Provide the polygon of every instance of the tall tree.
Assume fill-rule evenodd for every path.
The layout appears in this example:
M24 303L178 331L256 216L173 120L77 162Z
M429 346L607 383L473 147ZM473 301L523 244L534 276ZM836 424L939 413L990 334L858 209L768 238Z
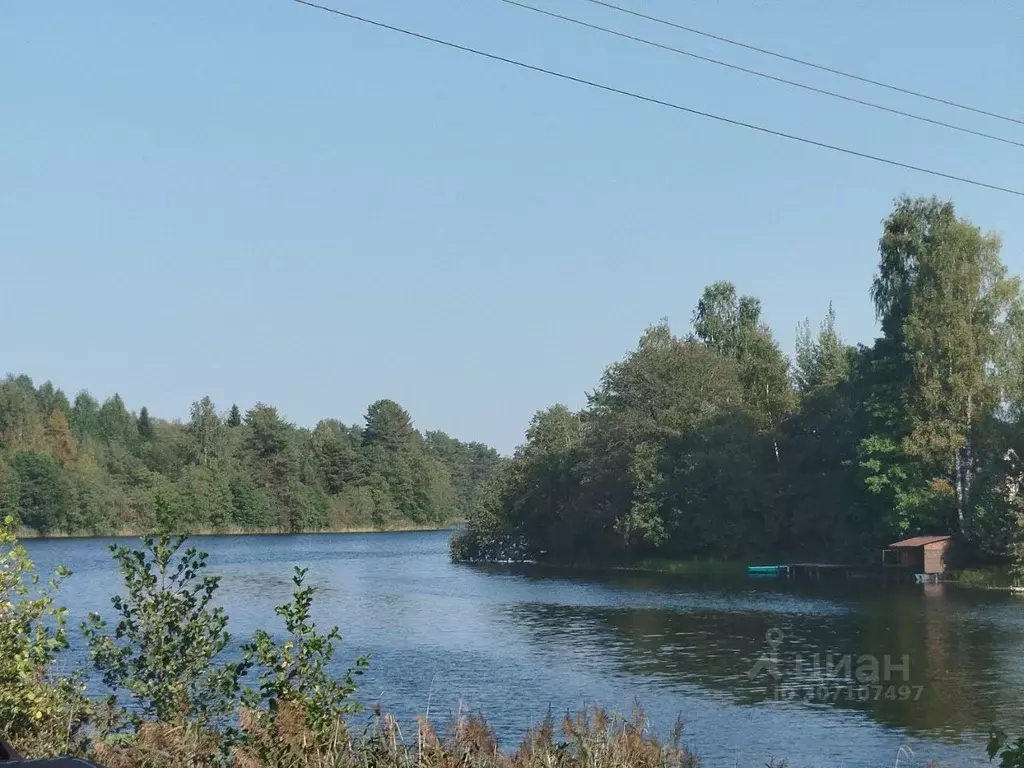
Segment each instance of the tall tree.
M77 394L71 413L70 423L75 437L80 441L90 438L99 439L99 402L84 390Z
M738 358L744 334L757 328L760 321L761 305L759 300L750 296L738 297L735 286L729 281L718 281L705 288L693 314L693 326L697 338L710 348L727 357Z
M241 426L242 422L242 414L237 404L232 404L232 405L226 420L226 426L230 428L235 428Z
M247 442L252 451L258 456L264 458L272 457L285 452L290 445L292 428L279 414L276 408L262 403L258 403L246 413L246 421L249 431Z
M795 408L796 402L790 383L789 363L767 326L759 326L755 328L743 328L739 352L740 378L744 388L747 405L762 433L770 436L776 462L781 462L779 447L779 431L784 421Z
M805 321L798 326L796 340L796 353L794 363L794 378L800 393L804 395L822 389L832 389L848 378L850 371L850 349L843 341L835 329L836 314L830 302L828 311L820 326L816 337L811 334L809 321Z
M190 440L191 454L195 463L201 466L207 466L219 453L222 448L224 439L223 426L212 401L208 396L204 396L201 400L194 402L191 408L191 416L187 429Z
M65 394L61 389L55 388L51 381L45 381L37 390L36 395L39 405L39 409L41 413L49 414L55 410L59 410L65 414L70 414L71 408L68 399Z
M143 441L150 441L153 437L153 429L147 407L143 406L140 410L136 425L138 434Z
M10 465L17 477L19 509L18 517L21 524L44 533L65 530L69 530L68 519L72 500L66 476L62 473L59 462L52 455L31 451L16 453L10 460Z
M397 451L408 451L412 449L416 437L409 414L396 402L384 399L376 402L369 406L365 418L366 425L363 431L363 440L368 445L379 445L388 450Z
M26 376L17 378L9 376L0 383L0 450L6 449L10 451L31 450L39 447L43 436L43 417L38 408L34 390L31 389L31 380L26 381Z
M886 222L881 240L879 270L872 287L872 297L886 338L903 357L910 429L902 441L902 449L926 462L938 480L948 481L953 490L958 528L965 530L972 482L977 470L973 446L977 426L999 407L1001 391L991 368L1005 344L1006 322L1020 302L1019 278L1008 276L1000 257L1000 238L986 234L968 221L957 217L952 203L937 200L901 198Z
M336 495L348 484L354 481L357 473L358 443L354 442L352 433L341 422L334 420L321 420L310 435L310 443L318 473L322 479L328 492Z
M12 517L17 518L19 515L20 503L18 481L18 475L0 455L0 514L3 518Z
M52 455L65 466L70 465L77 457L78 445L71 432L67 419L62 411L54 409L48 420L46 430L46 440Z
M772 445L776 460L780 460L778 444L778 429L795 405L789 379L789 362L774 339L768 326L761 323L761 302L752 296L737 297L735 286L730 282L720 281L706 287L693 314L694 334L705 346L723 356L736 360L740 365L740 378L744 388L746 404L764 432L772 435Z
M99 436L106 444L124 447L133 446L136 442L138 434L135 416L129 412L121 397L116 393L106 400L100 408L96 418L96 422Z

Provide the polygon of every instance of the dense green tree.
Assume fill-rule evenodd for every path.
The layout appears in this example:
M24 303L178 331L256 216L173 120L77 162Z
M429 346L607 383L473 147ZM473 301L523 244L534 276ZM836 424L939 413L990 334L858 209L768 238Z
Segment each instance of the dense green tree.
M316 468L328 493L336 494L356 479L359 443L348 429L340 421L328 419L319 422L311 435L310 442Z
M292 428L288 423L281 418L276 408L258 402L246 415L246 424L248 428L247 439L247 445L254 454L261 458L273 457L284 453L289 447Z
M136 445L138 433L135 416L129 412L120 396L116 393L102 404L97 415L97 425L99 437L108 445L115 445L124 448Z
M182 491L181 519L184 530L195 530L203 528L211 528L218 531L224 530L234 522L234 499L229 479L223 470L205 465L188 467L179 484Z
M379 400L368 408L365 419L366 425L363 431L363 441L367 446L378 445L391 452L408 452L412 450L417 436L408 413L398 404L391 400Z
M772 435L772 446L778 462L778 430L795 405L789 379L789 362L775 341L769 328L760 322L761 306L760 300L749 296L737 297L736 289L731 283L719 281L706 288L693 315L695 337L721 356L736 360L740 366L740 378L748 408L763 433Z
M851 348L845 345L835 328L836 313L830 303L827 315L821 324L816 337L812 335L808 320L798 326L796 340L796 351L794 361L794 379L801 395L833 389L849 378L851 361Z
M466 520L471 512L480 505L484 486L495 473L502 462L502 457L491 447L478 442L465 443L454 438L441 431L427 431L424 436L424 449L427 455L438 461L448 470L454 505L459 519Z
M78 450L78 446L72 434L66 417L61 410L53 410L48 419L45 433L47 446L52 455L65 466L69 465L75 460Z
M692 428L720 411L741 407L744 398L739 383L739 368L735 362L696 342L675 337L667 325L661 324L647 329L635 350L624 361L611 365L604 374L601 386L590 398L590 414L598 431L625 440L636 441L675 434Z
M34 391L30 389L26 390L24 379L8 376L0 385L0 449L11 451L36 449L41 446L43 435L43 416L39 410Z
M796 407L796 400L790 384L789 362L765 325L744 332L739 360L740 366L740 379L743 386L747 408L759 431L771 438L771 445L777 462L781 461L778 444L779 433L784 422Z
M100 404L88 392L82 391L76 396L71 413L70 422L74 435L80 442L88 438L99 438L100 434L99 421Z
M36 392L36 396L39 407L41 413L49 414L56 410L61 412L66 416L71 413L71 407L66 395L63 391L55 387L49 380L40 386Z
M194 522L187 519L187 510L179 485L162 474L143 469L134 474L131 485L127 490L128 502L133 522L140 530L147 531L167 532L171 530L188 530Z
M429 452L407 413L390 400L371 405L366 428L326 419L310 432L289 423L271 406L259 403L242 420L237 408L223 421L208 397L194 403L187 424L155 418L143 407L136 418L117 395L100 405L86 391L79 394L72 408L50 382L36 390L28 376L9 376L0 382L0 510L43 532L93 533L231 529L299 531L351 526L438 525L466 517L501 458L490 447L451 441L455 451L442 455Z
M140 410L137 422L137 430L140 438L144 441L150 441L153 437L153 427L149 415L148 408L144 406Z
M663 323L646 330L635 351L608 367L583 412L556 406L534 417L524 443L469 516L469 530L453 543L453 555L464 558L628 559L646 556L745 556L813 552L837 558L872 558L895 535L963 531L975 557L1006 562L1020 549L1024 471L1015 457L1024 454L1024 316L1017 279L1008 276L999 258L999 241L956 215L952 205L931 199L899 199L885 224L879 247L879 269L871 293L883 332L872 346L850 347L837 335L832 307L815 335L807 322L799 328L792 367L762 319L760 302L724 280L706 287L693 314L693 336L681 340Z
M922 464L923 472L909 475L909 480L919 485L923 476L932 489L950 488L950 504L956 519L946 523L966 532L972 482L977 472L977 458L973 449L977 428L998 409L1003 392L992 369L1007 341L1007 322L1020 303L1019 279L1008 276L999 256L1000 240L957 216L952 203L929 199L902 198L885 224L880 249L879 271L872 288L872 297L892 354L899 358L907 420L897 448Z
M409 414L392 400L381 400L372 404L367 411L359 454L361 476L360 483L370 489L374 504L375 524L380 525L392 521L404 519L420 525L435 523L449 516L453 503L453 497L450 491L450 473L441 462L436 461L427 454L422 437L414 428Z
M201 400L194 402L191 408L191 417L186 429L189 439L189 450L192 462L201 466L207 466L221 454L225 438L224 426L216 412L214 404L208 396L204 396Z
M231 408L225 422L229 428L235 428L241 426L242 422L242 414L237 404L232 404Z
M24 451L14 454L8 462L17 477L18 497L18 520L25 526L46 533L70 529L68 523L73 501L70 487L58 461L47 453Z
M6 519L10 517L16 520L20 517L20 505L18 475L2 457L0 457L0 519Z
M251 477L244 473L239 473L230 479L229 484L232 506L232 518L235 525L248 530L265 530L271 528L274 522L271 516L270 500L266 494Z
M761 305L759 300L750 296L738 297L734 285L726 281L719 281L707 287L704 291L693 314L693 324L696 337L712 350L724 356L734 358L739 357L745 335L757 329L760 321Z

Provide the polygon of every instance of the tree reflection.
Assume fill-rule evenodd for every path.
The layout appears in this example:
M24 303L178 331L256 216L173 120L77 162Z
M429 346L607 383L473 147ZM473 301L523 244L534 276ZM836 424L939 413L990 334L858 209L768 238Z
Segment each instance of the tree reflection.
M722 583L711 585L648 576L617 576L598 580L615 588L600 605L522 602L507 609L532 641L550 651L569 647L577 659L594 653L631 675L649 677L659 685L685 687L695 685L752 706L785 698L787 706L818 706L857 709L880 723L945 736L984 732L996 722L1011 725L1024 706L1024 620L1019 607L1004 595L953 589L842 584L826 585ZM771 674L772 651L777 651L778 678ZM593 583L594 579L575 575L570 580Z

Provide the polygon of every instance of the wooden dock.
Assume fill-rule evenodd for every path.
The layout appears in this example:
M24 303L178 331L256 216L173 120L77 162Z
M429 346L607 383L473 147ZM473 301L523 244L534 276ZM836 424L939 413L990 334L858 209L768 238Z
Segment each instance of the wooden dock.
M896 567L884 567L878 564L848 564L804 562L773 565L754 565L747 568L748 575L754 577L781 577L819 580L823 578L862 578L872 576L881 576L899 570L902 574L903 569Z

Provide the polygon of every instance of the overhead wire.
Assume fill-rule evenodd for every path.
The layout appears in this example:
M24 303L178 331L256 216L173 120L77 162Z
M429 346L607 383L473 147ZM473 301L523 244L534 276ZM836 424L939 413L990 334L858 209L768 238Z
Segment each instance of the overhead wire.
M937 126L1014 146L1024 148L1024 141L1019 141L980 131L879 104L785 78L699 54L676 47L552 11L517 0L500 0L506 4L552 18L659 49L800 89Z
M296 3L357 22L449 48L578 84L701 117L843 154L880 163L1024 198L1024 191L977 180L855 150L700 110L680 104L642 94L485 51L379 21L308 0L292 0Z
M700 36L797 64L896 92L1019 125L1024 125L1024 119L1006 115L936 96L817 63L712 33L633 9L608 0L584 0L590 3Z

